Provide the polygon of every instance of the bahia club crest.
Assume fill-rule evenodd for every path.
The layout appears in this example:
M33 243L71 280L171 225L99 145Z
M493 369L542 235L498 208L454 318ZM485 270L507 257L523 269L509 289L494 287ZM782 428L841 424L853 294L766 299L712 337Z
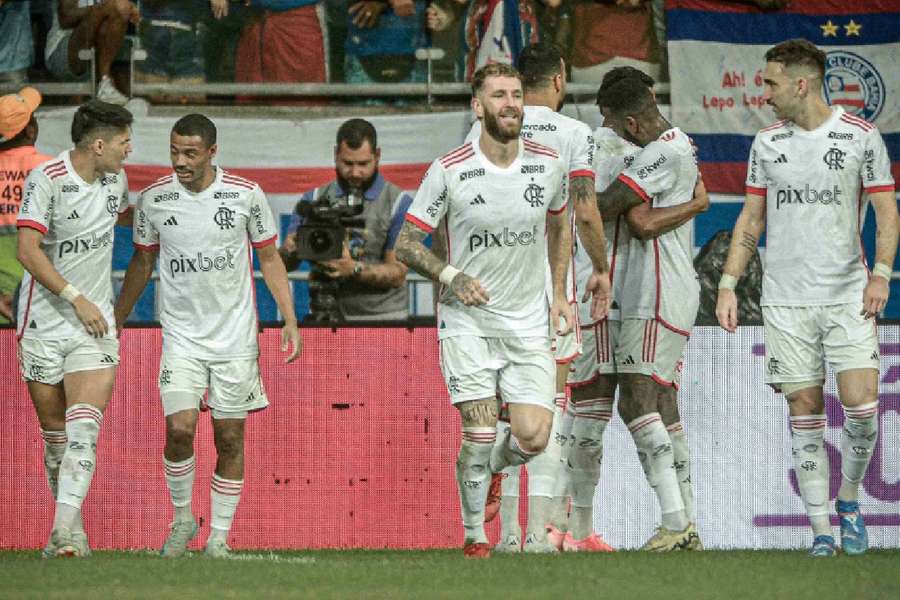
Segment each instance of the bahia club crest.
M870 122L874 122L884 106L886 87L881 75L868 60L854 53L843 50L834 50L827 53L824 87L825 96L829 104L842 106L848 113L854 114Z

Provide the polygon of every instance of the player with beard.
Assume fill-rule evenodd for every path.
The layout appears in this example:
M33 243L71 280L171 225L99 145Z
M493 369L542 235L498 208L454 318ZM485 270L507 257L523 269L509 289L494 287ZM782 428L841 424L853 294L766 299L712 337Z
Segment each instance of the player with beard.
M642 149L599 198L610 220L622 212L633 237L629 242L625 270L619 293L621 326L614 352L616 382L619 386L619 412L631 432L648 481L659 499L663 524L644 546L646 550L665 551L698 546L696 529L687 516L673 456L672 442L663 417L667 413L677 414L676 393L682 357L699 301L699 290L692 264L693 233L692 217L709 205L699 181L693 147L688 137L661 117L651 90L638 77L626 77L607 87L599 99L605 115L605 124ZM615 390L610 379L606 380L609 398Z
M336 180L304 193L300 203L327 201L333 206L341 205L357 208L365 227L349 229L349 240L345 243L342 257L317 264L312 276L334 280L338 284L336 296L341 316L348 321L405 320L408 316L408 290L406 282L407 267L397 260L394 245L408 207L412 200L411 196L383 177L379 171L380 153L375 127L366 120L355 118L344 122L338 129L334 151ZM289 271L300 263L296 257L296 230L302 221L296 210L280 252Z
M609 280L603 224L595 199L593 162L594 142L589 126L559 113L564 103L566 88L565 65L557 46L547 43L540 43L523 49L517 65L523 78L524 112L521 137L553 148L559 152L568 169L570 203L568 212L573 236L577 225L577 247L588 259L586 272L576 280L574 268L574 249L569 261L566 286L567 299L574 311L580 296L585 296L582 305L589 314L596 305L595 319L602 318L607 307ZM572 420L564 418L567 403L566 386L571 364L582 352L581 332L577 324L573 332L563 337L550 332L557 367L554 421L547 450L528 464L528 525L523 547L526 552L553 552L562 548L567 523L569 470L566 466L566 454ZM501 504L503 529L497 551L516 552L522 548L518 514L519 468L509 468L502 483ZM596 537L581 545L586 549L608 550L609 546ZM477 140L482 132L481 121L475 121L466 141ZM509 425L501 416L500 433ZM548 271L548 294L552 290Z
M555 370L548 332L550 322L558 324L557 335L569 332L574 318L565 290L566 273L571 254L571 231L566 209L567 166L554 149L518 137L522 128L523 95L521 78L515 69L505 64L490 64L478 70L472 80L472 109L485 126L478 140L466 143L432 163L407 214L397 242L397 257L415 271L442 285L437 314L441 367L451 399L462 417L462 441L456 467L465 536L464 555L483 558L491 555L484 529L485 505L492 478L498 485L503 468L526 463L546 449L552 424ZM442 260L422 244L424 238L443 221L445 246ZM498 392L509 405L510 429L503 436L497 436ZM548 255L553 285L552 304L548 305L545 269L533 267L547 263Z
M217 559L230 553L227 540L243 487L245 421L248 415L269 405L259 372L258 323L252 274L252 249L256 250L262 275L285 321L281 334L281 350L288 353L285 363L295 360L302 348L285 268L276 248L277 227L265 197L258 185L212 164L217 152L215 125L204 115L190 114L176 121L170 136L170 155L174 171L143 190L138 202L134 233L135 250L115 308L116 324L123 324L152 275L158 254L160 261L161 322L163 337L159 382L163 412L166 419L166 440L163 458L165 477L176 516L161 551L162 557L181 557L198 529L191 507L195 471L194 440L202 397L208 392L207 404L211 412L217 460L211 484L211 532L206 545L206 555Z
M824 439L827 428L823 390L826 361L834 371L844 416L841 444L841 480L835 508L840 518L841 548L847 555L861 555L868 549L868 538L858 500L858 489L868 467L878 436L879 347L874 319L886 306L900 227L889 155L878 129L866 120L829 105L822 96L826 54L807 40L797 39L780 43L766 52L764 97L780 120L756 134L749 157L745 204L736 224L719 289L716 313L722 327L732 333L737 327L737 300L734 290L765 229L766 251L761 305L766 339L766 382L787 399L797 485L815 536L809 554L826 558L837 553L828 510L830 465ZM877 227L874 268L869 272L860 238L869 202L874 208Z

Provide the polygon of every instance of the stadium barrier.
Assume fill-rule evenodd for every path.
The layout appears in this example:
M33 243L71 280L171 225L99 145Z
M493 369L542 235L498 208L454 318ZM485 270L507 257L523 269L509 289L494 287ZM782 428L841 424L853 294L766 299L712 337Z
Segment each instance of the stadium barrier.
M278 330L270 329L261 334L261 368L271 407L248 419L245 488L229 542L236 548L430 548L459 546L463 540L453 467L459 442L459 417L450 406L437 363L436 331L432 328L303 329L306 350L297 364L285 366L278 350ZM709 548L794 548L807 546L812 540L793 481L785 402L763 385L762 328L748 327L731 336L716 328L697 327L689 343L679 402L691 445L699 530ZM122 364L100 437L98 468L84 511L90 541L95 548L159 548L172 516L161 463L164 429L156 382L161 339L160 329L128 329L122 334ZM0 549L38 548L46 542L53 509L42 467L42 440L26 391L17 373L15 332L0 330L0 359L7 365L2 378L7 417L0 424L0 503ZM900 327L881 326L881 437L860 494L873 546L900 548ZM659 517L653 496L642 475L632 441L617 416L605 433L602 476L595 500L595 527L615 548L635 548L651 534ZM197 472L193 503L203 525L195 549L209 532L209 484L215 460L208 412L201 419L197 443ZM828 435L832 497L837 492L842 414L835 401L833 380L828 384ZM496 540L498 529L495 521L488 532Z

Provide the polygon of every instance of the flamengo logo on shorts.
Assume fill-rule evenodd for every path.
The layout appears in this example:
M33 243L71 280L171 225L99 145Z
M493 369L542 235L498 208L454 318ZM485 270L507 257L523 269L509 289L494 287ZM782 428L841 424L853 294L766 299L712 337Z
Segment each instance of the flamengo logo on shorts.
M187 273L208 272L214 270L235 269L234 256L236 255L229 249L225 249L225 255L211 256L206 256L202 252L198 252L196 258L179 255L179 257L170 259L169 264L170 273L173 277L179 273L183 274Z
M789 186L785 189L779 189L776 193L776 209L780 209L783 204L810 204L819 203L824 205L835 204L841 206L841 201L839 197L842 193L838 186L834 185L832 189L819 190L811 189L807 183L803 189L796 189Z
M538 235L536 224L532 229L520 232L511 231L507 226L500 232L491 232L484 230L482 234L474 234L469 237L469 247L471 252L479 248L512 247L517 245L524 246L535 245Z

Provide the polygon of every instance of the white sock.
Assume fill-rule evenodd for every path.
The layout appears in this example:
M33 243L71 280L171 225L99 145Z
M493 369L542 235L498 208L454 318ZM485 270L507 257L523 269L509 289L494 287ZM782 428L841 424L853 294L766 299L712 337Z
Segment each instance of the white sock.
M67 438L65 430L47 430L41 429L41 433L44 443L44 461L45 473L50 491L55 501L58 491L58 481L60 465L64 455L67 443Z
M559 459L553 491L553 497L550 508L549 523L563 533L568 530L569 509L571 490L571 469L568 461L568 457L573 441L571 433L574 419L574 406L568 391L557 395L557 403L560 423L555 438L556 443L560 444Z
M667 426L667 428L672 445L676 473L682 498L685 508L685 512L688 519L692 523L696 522L696 511L691 479L690 451L687 438L682 425L680 421Z
M565 395L563 394L561 399L563 408L560 408L559 401L554 412L548 443L544 451L537 454L528 462L528 492L529 498L536 496L552 498L560 466L560 458L567 439L559 436L559 428L561 423L562 411L565 406Z
M78 529L75 522L79 515L81 506L87 494L95 469L97 440L104 415L97 407L86 404L76 404L66 409L66 434L68 443L60 466L56 514L54 522L54 529L60 527L72 530Z
M165 476L172 503L175 508L175 520L185 522L193 519L191 504L195 472L195 458L192 456L182 461L173 462L163 457Z
M502 480L501 487L501 506L500 510L501 524L501 539L504 540L512 534L521 539L521 528L519 520L519 508L520 476L521 466L514 467L509 467L502 472L507 476Z
M462 441L456 464L456 473L465 538L466 542L484 543L488 542L484 529L484 510L491 479L490 459L497 432L494 427L464 427L462 433Z
M827 422L824 414L804 416L790 416L790 423L793 449L792 453L799 490L815 536L832 534L828 508L830 471L829 461L824 442L824 438Z
M490 470L494 473L498 473L510 466L522 465L530 461L536 454L529 453L522 449L518 442L509 429L504 435L497 435L490 457Z
M572 476L572 506L571 529L573 537L578 541L593 534L593 501L601 470L602 448L602 439L603 433L611 418L613 401L611 398L598 398L578 402L575 407L576 412L572 432L574 443L569 453L569 460Z
M843 501L856 501L858 497L858 489L868 467L878 437L879 421L878 401L855 407L844 407L845 420L842 433L841 444L842 461L841 465L842 479L838 494L838 498Z
M212 478L211 489L211 531L210 540L216 539L225 540L230 529L239 502L244 480L231 480L214 473Z
M650 484L657 496L662 514L661 523L664 528L675 531L683 531L689 524L687 519L675 469L671 441L658 411L641 416L627 424L636 445L641 463Z
M528 508L527 535L532 536L539 541L545 541L547 538L547 533L546 524L550 509L551 498L546 496L533 496L529 495Z

